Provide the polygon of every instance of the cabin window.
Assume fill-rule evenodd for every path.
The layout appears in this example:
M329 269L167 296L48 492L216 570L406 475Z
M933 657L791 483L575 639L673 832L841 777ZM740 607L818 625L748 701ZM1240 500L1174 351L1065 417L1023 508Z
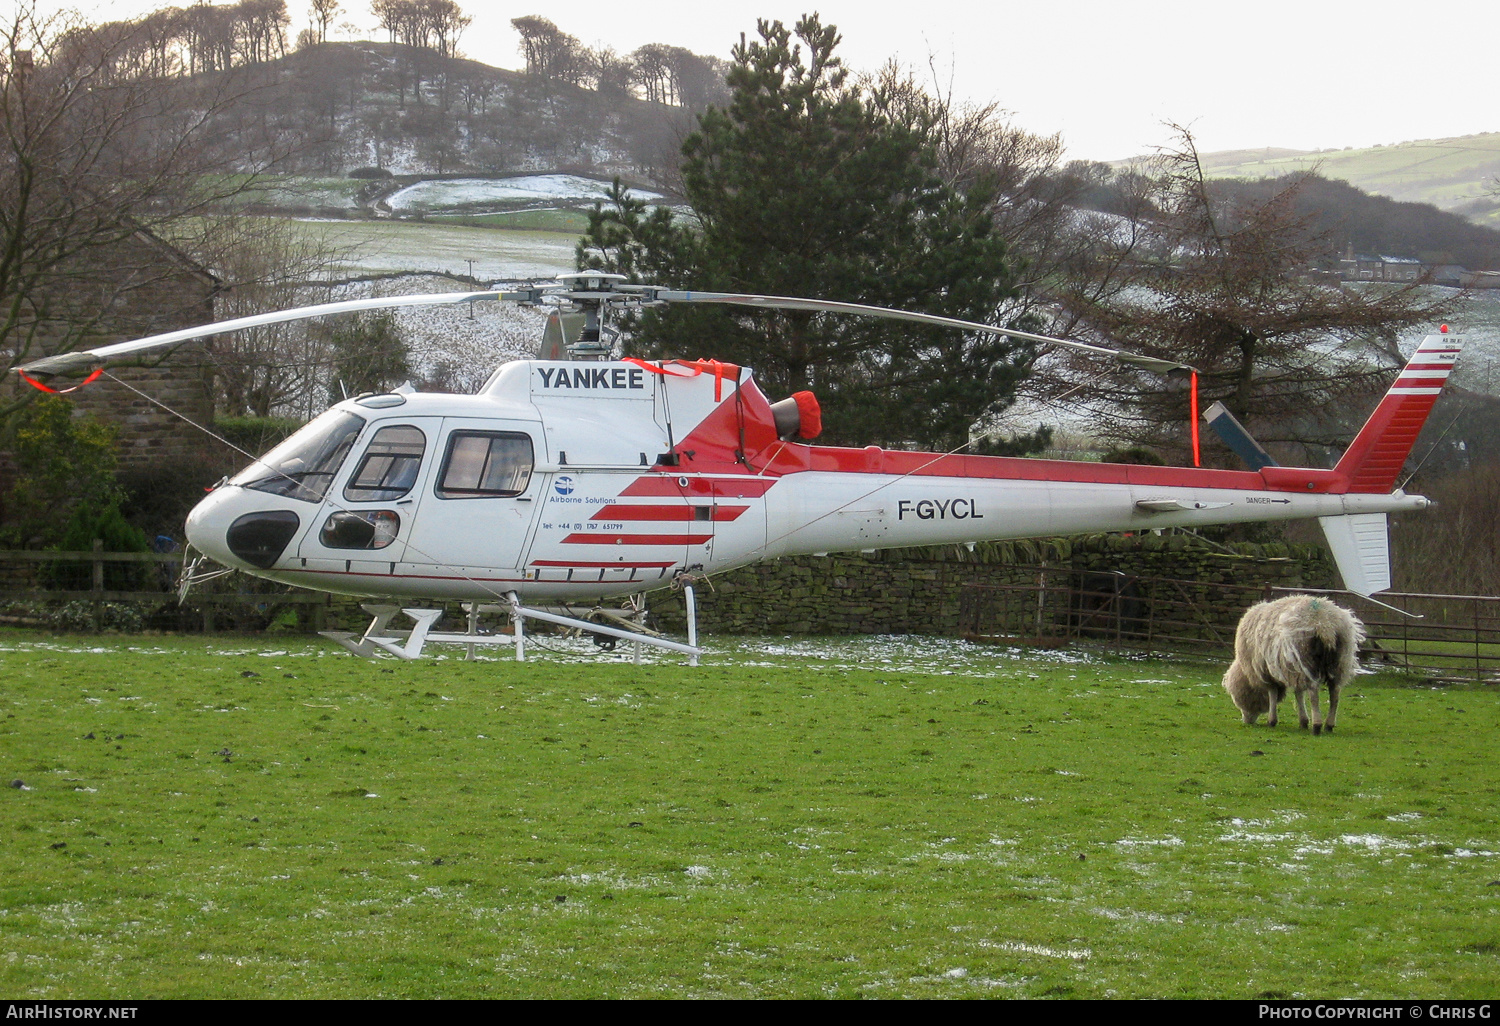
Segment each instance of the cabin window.
M359 511L339 511L330 515L320 532L320 541L325 547L349 549L379 549L390 545L397 537L400 527L400 518L396 512L388 510L363 510Z
M365 424L363 419L351 413L339 412L325 415L314 420L232 479L230 483L308 502L321 502Z
M517 496L528 486L534 463L533 445L530 436L523 433L497 432L455 431L449 439L447 456L437 488L438 497L445 498L490 497Z
M383 427L376 432L361 462L344 489L345 498L354 502L377 501L392 501L406 495L415 483L425 449L425 435L413 425Z

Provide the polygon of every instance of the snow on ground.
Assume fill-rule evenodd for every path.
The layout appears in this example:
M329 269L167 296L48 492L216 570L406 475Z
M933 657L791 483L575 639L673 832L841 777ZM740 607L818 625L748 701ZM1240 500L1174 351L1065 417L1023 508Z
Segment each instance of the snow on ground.
M740 636L716 635L703 639L706 664L773 667L786 666L814 672L839 673L860 669L896 673L914 673L992 678L1010 676L1044 667L1095 662L1098 657L1082 650L1049 650L981 645L950 638L904 635L848 636ZM631 644L622 642L613 653L605 653L588 639L545 634L527 634L527 659L564 662L629 662ZM161 653L169 650L123 637L101 641L13 640L0 644L0 652L57 652L107 654L122 650L140 653ZM226 655L254 655L282 658L345 656L332 642L279 639L275 650L243 643L203 639L206 647ZM464 659L462 646L429 644L422 658ZM686 657L643 647L642 662L686 664ZM507 646L495 646L478 658L508 660L514 657ZM453 629L462 629L460 617L452 621Z
M508 303L482 302L449 306L399 308L392 311L408 343L414 369L423 377L438 377L443 385L465 392L475 392L495 367L510 360L535 357L542 335L546 313ZM438 277L417 277L351 285L339 291L337 299L348 299L461 291L453 281Z
M387 198L386 203L395 211L433 211L463 208L471 210L484 205L507 206L540 203L590 203L605 198L609 186L607 182L575 175L553 174L500 179L463 179L421 182L398 191ZM631 190L640 199L651 200L663 198L659 193Z
M950 638L903 635L847 636L751 636L711 635L700 639L705 665L751 666L837 674L853 670L991 678L1022 676L1042 668L1094 662L1098 657L1082 650L1051 650L983 645ZM570 663L630 662L632 644L621 641L613 653L605 653L589 639L542 634L527 634L527 658ZM687 657L642 646L643 663L685 664ZM432 646L423 654L439 658L464 658L461 646ZM484 658L507 660L514 658L508 646L494 646Z

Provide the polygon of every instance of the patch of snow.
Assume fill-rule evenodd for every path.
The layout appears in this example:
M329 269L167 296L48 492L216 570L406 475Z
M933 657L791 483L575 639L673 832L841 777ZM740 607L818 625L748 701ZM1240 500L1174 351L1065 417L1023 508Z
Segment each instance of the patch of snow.
M422 211L449 210L462 207L471 209L484 205L514 205L518 203L572 201L589 203L604 199L610 186L609 182L575 175L553 174L500 179L463 179L420 182L397 191L385 199L388 205L396 211ZM632 195L648 201L663 198L659 193L632 189Z
M1413 845L1406 841L1377 834L1351 835L1346 834L1338 837L1338 843L1352 847L1361 847L1372 853L1387 850L1409 850Z
M1127 838L1116 841L1116 845L1124 847L1173 847L1182 846L1185 842L1181 839L1174 836L1168 836L1163 838L1151 839L1141 839Z
M1059 949L1046 946L1010 941L997 943L988 941L979 941L980 946L1000 950L1074 960L1085 960L1091 957L1091 949Z

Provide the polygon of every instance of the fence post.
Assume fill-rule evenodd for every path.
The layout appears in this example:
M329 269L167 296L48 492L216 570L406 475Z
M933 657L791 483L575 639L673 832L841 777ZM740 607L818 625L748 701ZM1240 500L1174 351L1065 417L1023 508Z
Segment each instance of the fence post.
M1471 600L1473 614L1474 634L1474 679L1476 683L1482 681L1481 662L1481 634L1479 606L1479 601L1477 597Z
M1034 622L1035 637L1039 642L1043 635L1043 627L1046 597L1047 575L1046 566L1042 563L1037 576L1037 603Z
M92 604L91 617L92 629L96 634L102 630L102 593L104 589L104 580L103 563L100 557L104 543L102 539L96 537L92 542L93 559L92 564L91 589L95 594Z

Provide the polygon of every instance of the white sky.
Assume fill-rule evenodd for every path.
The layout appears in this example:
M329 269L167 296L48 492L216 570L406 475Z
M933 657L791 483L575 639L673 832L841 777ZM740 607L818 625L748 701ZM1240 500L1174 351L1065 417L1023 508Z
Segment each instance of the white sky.
M999 102L1027 130L1062 133L1072 158L1113 159L1143 153L1170 140L1164 121L1191 125L1202 151L1255 147L1338 148L1500 130L1486 73L1500 28L1500 5L1491 0L1456 0L1425 10L1410 0L1264 0L1232 5L1202 0L1057 0L1032 4L953 0L825 0L815 8L843 34L839 53L854 70L874 70L893 57L927 75L930 57L957 98ZM663 42L726 58L742 31L754 36L757 16L795 22L811 1L766 0L733 14L701 0L576 0L555 4L459 0L474 20L460 43L465 55L505 68L521 64L511 17L538 13L589 45L606 41L623 53L647 42ZM144 0L82 1L71 5L99 20L128 17L164 4ZM375 38L366 0L344 0L347 18ZM294 32L306 25L305 0L289 0Z

